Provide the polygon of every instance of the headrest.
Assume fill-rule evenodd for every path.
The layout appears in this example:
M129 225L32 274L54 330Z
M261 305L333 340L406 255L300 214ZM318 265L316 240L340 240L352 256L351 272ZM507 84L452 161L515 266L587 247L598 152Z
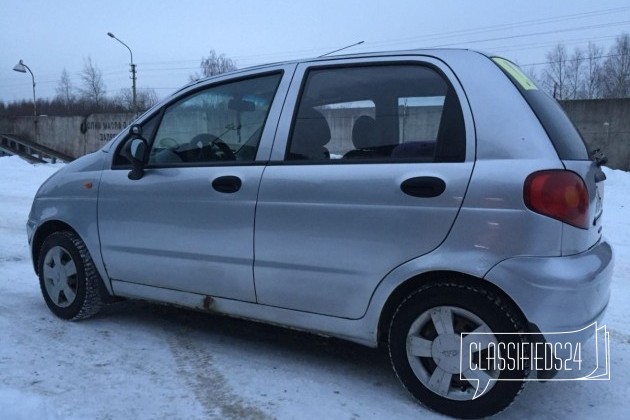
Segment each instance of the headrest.
M328 123L323 115L319 112L311 108L299 112L293 132L292 139L292 150L304 147L309 148L319 147L323 146L329 142L331 137L331 132Z
M382 146L376 128L376 121L371 117L364 115L355 120L352 132L352 140L353 144L356 149L367 149Z

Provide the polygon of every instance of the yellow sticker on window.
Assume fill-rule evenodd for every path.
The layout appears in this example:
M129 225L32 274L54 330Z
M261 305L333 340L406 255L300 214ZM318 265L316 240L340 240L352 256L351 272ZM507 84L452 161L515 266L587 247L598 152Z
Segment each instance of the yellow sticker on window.
M514 79L519 83L522 88L526 90L538 90L537 86L522 72L522 70L512 63L507 60L497 57L493 57L492 60L496 63Z

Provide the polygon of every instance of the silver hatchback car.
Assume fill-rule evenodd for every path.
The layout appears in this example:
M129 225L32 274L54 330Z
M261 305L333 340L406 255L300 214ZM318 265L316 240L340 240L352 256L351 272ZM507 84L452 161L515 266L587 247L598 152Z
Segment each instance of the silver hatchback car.
M486 341L474 351L490 353L491 344L545 340L545 332L579 330L602 318L609 299L613 262L611 246L602 238L603 159L590 156L581 137L555 100L537 88L515 65L504 59L466 50L421 50L328 57L249 68L191 83L145 113L100 150L70 163L42 184L34 200L27 227L34 265L47 306L58 317L75 320L92 316L112 297L145 299L273 323L387 348L395 371L405 387L422 403L440 412L461 418L493 415L511 404L532 369L528 363L510 371L490 363L484 367L461 362L477 358L467 345L474 333L485 333ZM486 393L476 399L475 384L490 380Z

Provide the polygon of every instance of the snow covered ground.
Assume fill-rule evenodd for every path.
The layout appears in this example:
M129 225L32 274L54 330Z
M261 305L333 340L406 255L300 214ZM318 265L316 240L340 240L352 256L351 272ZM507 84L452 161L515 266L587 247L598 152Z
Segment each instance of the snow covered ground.
M123 302L110 306L95 318L81 322L66 322L54 317L45 306L31 264L24 226L37 187L61 165L30 165L15 157L0 157L0 417L4 419L254 418L305 419L398 419L439 416L417 405L397 381L384 353L354 344L264 325L140 302ZM514 418L541 416L548 418L627 418L630 408L630 234L630 173L607 170L604 233L615 247L616 259L612 298L605 321L611 334L612 381L530 383L517 400L501 417Z

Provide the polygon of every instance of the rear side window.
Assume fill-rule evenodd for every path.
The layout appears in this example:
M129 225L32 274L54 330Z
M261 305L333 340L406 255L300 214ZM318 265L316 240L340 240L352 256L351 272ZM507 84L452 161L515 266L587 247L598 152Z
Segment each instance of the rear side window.
M579 132L557 101L552 97L538 88L516 65L502 58L494 57L492 59L512 81L519 90L539 120L554 146L561 160L589 160L587 148L584 141Z
M448 81L437 71L430 67L414 64L397 64L326 68L309 70L304 84L289 143L286 160L297 161L324 161L332 163L347 163L373 161L398 162L402 161L425 162L462 162L465 158L465 132L462 111L458 98Z

